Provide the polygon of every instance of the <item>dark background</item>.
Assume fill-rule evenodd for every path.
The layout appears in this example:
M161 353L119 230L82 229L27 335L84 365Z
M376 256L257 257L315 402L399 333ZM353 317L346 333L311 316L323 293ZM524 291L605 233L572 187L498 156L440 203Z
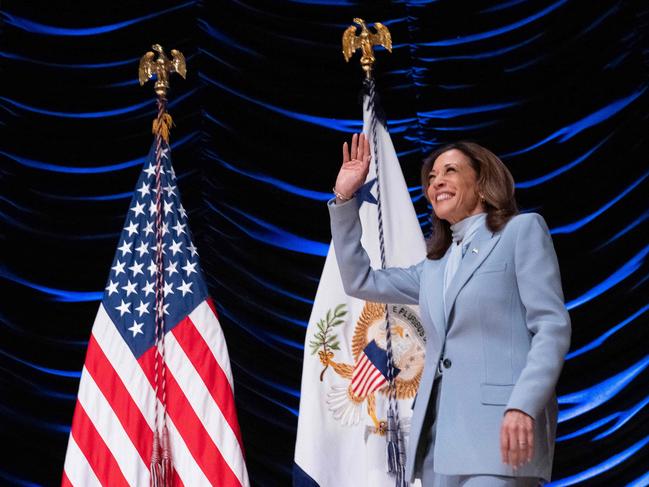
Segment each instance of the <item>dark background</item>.
M154 42L183 51L188 61L188 80L173 79L170 110L176 125L172 133L174 163L206 276L226 333L235 380L236 397L251 479L258 486L290 485L306 321L324 260L319 242L327 245L330 237L325 206L339 163L340 145L361 121L358 57L346 65L340 51L341 34L355 16L388 24L394 39L394 53L378 52L377 81L397 151L425 231L429 231L428 210L416 187L422 158L439 144L468 137L499 153L514 175L521 209L542 213L552 230L574 328L572 346L558 389L562 412L554 473L558 485L649 485L649 363L647 190L648 7L646 2L553 0L355 2L234 0L213 2L3 2L1 15L0 172L1 267L0 278L0 485L54 485L59 482L86 343L137 176L150 144L155 105L151 83L142 88L136 82L138 59Z

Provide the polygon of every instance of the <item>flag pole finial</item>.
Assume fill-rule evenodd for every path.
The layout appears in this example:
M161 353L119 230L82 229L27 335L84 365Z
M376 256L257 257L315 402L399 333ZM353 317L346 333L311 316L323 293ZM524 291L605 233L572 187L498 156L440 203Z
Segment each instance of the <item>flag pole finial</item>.
M144 54L141 58L139 63L138 76L141 87L155 75L156 79L154 88L158 98L158 116L153 122L152 131L154 135L162 137L167 144L169 143L169 133L173 124L172 117L166 112L166 98L167 92L170 88L170 84L169 80L172 73L177 73L186 79L186 63L184 55L180 51L173 49L171 51L171 60L167 57L162 46L158 44L154 44L152 48L154 52L150 51ZM154 59L156 52L158 53L157 59Z
M344 31L342 39L342 53L348 63L356 50L361 49L362 53L360 61L362 69L365 73L367 78L371 78L371 73L376 59L373 52L373 46L380 45L392 53L392 42L391 35L387 27L383 24L379 22L374 23L374 28L377 33L372 33L363 19L354 17L353 21L355 25L351 25ZM358 25L361 29L360 34L356 35Z
M171 60L167 57L161 45L153 43L152 48L155 52L149 51L142 56L139 63L138 76L141 87L155 74L156 80L154 87L156 94L160 97L165 97L167 92L170 87L169 79L171 74L175 72L186 79L186 64L184 55L179 51L175 49L171 49ZM158 55L157 59L154 59L156 51Z

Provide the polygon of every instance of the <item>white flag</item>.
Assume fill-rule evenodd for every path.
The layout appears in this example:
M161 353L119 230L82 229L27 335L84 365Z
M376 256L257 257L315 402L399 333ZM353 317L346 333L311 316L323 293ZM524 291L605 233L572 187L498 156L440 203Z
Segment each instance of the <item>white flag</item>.
M381 434L387 419L387 408L385 306L348 297L344 292L333 245L330 245L306 333L299 419L295 455L294 486L347 487L393 487L396 479L388 473L386 436ZM364 132L371 145L372 159L366 183L357 195L364 200L360 208L360 217L363 228L362 243L368 254L373 268L381 268L377 196L376 160L379 166L380 195L386 267L406 267L416 264L425 258L425 242L390 136L383 125L378 122L372 135L370 102L366 96L364 100ZM424 367L425 339L417 307L388 304L390 315L393 356L398 373L396 377L398 405L401 428L407 440L412 412L411 406Z

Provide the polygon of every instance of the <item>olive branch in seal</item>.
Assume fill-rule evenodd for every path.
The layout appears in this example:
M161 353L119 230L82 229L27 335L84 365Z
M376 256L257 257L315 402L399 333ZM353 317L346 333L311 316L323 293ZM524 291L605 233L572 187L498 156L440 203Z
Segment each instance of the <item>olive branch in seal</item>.
M324 374L329 366L329 360L334 357L332 350L340 350L340 344L337 336L333 331L334 327L339 326L345 322L344 318L348 312L345 309L345 303L339 305L333 310L329 309L325 317L316 323L318 331L314 335L313 339L309 341L312 356L317 352L319 352L320 359L324 366L325 366L320 375L320 381L323 381Z

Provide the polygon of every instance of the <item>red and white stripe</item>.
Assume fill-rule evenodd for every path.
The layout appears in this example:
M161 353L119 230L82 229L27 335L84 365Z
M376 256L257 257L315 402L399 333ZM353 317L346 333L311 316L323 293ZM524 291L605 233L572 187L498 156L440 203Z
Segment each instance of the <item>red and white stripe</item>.
M154 354L153 347L136 360L101 304L99 308L90 339L64 465L62 486L149 486L149 464L151 456L154 416L153 362ZM234 404L231 369L224 337L211 303L204 301L166 336L167 392L168 425L175 474L174 485L197 486L217 485L226 487L249 486L242 445Z
M363 398L375 391L387 382L386 378L383 375L374 365L364 352L353 371L351 386L353 394L360 398Z

